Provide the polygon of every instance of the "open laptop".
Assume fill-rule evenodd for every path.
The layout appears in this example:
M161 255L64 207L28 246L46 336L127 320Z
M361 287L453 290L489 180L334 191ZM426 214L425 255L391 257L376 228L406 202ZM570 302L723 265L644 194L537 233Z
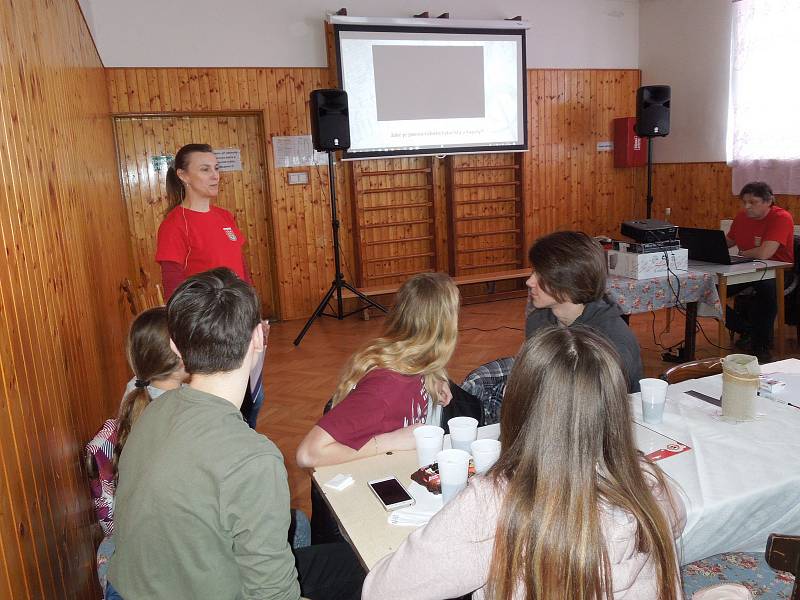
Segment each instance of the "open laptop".
M752 258L730 255L723 230L685 227L679 227L678 233L681 245L688 250L688 259L726 265L753 262Z

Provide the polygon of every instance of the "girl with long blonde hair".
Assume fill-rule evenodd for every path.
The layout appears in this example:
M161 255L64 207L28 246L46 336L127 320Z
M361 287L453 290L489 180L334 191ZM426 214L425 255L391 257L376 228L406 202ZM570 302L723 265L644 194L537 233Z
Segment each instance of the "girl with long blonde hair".
M435 400L445 405L450 398L446 368L456 345L459 302L459 291L449 276L439 273L427 273L411 276L398 291L395 305L388 314L383 334L355 354L348 362L333 396L333 407L304 438L297 451L297 463L304 468L339 463L387 451L414 448L413 428L426 422L429 407Z
M584 327L543 329L526 342L518 356L506 390L501 419L501 457L486 475L473 477L469 486L432 519L427 526L412 533L395 553L384 558L370 571L364 587L362 599L451 598L474 592L473 599L512 600L595 600L619 598L642 600L678 600L682 598L675 544L685 522L685 509L671 483L656 465L644 460L634 446L629 400L618 354L604 338Z

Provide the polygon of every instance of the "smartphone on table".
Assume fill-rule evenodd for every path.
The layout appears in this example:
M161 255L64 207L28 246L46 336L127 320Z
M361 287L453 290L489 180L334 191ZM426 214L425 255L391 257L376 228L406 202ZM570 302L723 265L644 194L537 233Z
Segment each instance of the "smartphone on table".
M414 504L415 500L409 494L397 478L392 476L368 482L369 487L381 503L386 511L390 511Z

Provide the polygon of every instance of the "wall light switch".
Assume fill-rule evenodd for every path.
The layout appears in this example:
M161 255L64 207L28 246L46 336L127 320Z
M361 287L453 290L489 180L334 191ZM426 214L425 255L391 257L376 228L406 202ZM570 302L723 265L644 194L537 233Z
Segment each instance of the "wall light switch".
M297 172L288 172L288 185L301 185L308 184L309 180L308 171L301 171Z

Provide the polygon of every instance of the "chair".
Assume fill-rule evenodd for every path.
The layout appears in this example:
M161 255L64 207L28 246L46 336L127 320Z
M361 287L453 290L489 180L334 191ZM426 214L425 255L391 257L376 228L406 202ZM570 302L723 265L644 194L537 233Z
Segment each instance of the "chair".
M699 378L718 374L722 372L722 364L723 358L712 358L694 361L677 365L669 369L660 375L660 378L670 384L674 384L691 379Z
M768 539L765 558L768 565L777 571L788 573L794 576L795 581L789 600L800 600L800 585L797 580L797 577L800 572L800 536L792 536L776 534L771 534Z
M719 554L684 565L681 569L681 578L685 598L691 598L694 593L710 586L728 583L744 585L752 594L754 598L764 599L769 598L785 598L789 600L798 600L796 584L793 595L789 596L794 578L787 572L776 570L765 559L765 555L760 553L731 552Z
M147 309L165 305L162 288L160 284L152 284L149 273L143 269L140 269L141 285L136 286L126 277L122 282L120 288L126 299L130 307L131 312L135 316Z

